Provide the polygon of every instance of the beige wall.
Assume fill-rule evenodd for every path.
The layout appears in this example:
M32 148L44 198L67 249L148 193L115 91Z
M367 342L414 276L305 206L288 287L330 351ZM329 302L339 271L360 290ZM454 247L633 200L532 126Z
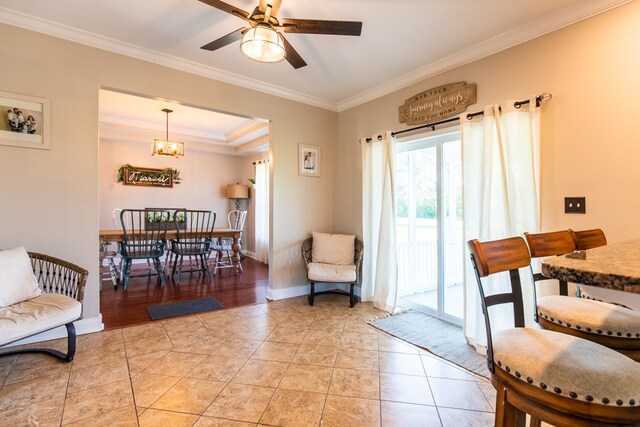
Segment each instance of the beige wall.
M226 200L226 185L242 181L243 177L242 171L243 159L239 157L191 150L182 158L176 158L164 156L150 156L150 144L134 141L101 139L99 150L99 225L101 229L113 228L112 211L116 208L134 208L157 207L199 209L216 211L216 227L227 227L227 213L234 208L234 201ZM168 167L176 169L180 172L181 184L174 184L173 188L163 188L126 186L117 182L117 173L119 168L126 163L136 166L162 169Z
M320 145L330 158L335 152L337 114L317 108L78 44L5 25L0 25L0 38L17 42L0 46L0 80L5 91L51 99L51 123L52 149L47 151L0 146L0 167L4 178L0 224L1 248L20 245L67 259L88 269L90 273L84 308L85 317L96 317L99 312L98 277L99 182L98 127L98 93L101 86L188 103L231 113L271 120L270 143L272 158L273 189L272 260L270 272L274 296L285 295L291 287L303 283L304 279L299 251L299 244L312 229L330 229L333 222L333 167L328 164L321 179L301 177L297 175L297 143Z
M13 43L0 45L2 90L51 99L52 116L52 149L48 151L0 146L0 167L5 178L0 213L1 248L21 245L75 262L91 270L85 301L85 316L98 315L98 230L100 221L98 131L98 91L101 86L198 105L237 114L270 119L270 152L272 176L271 249L270 275L275 298L289 295L306 282L299 253L300 242L313 230L361 233L360 206L360 148L357 138L381 131L403 129L397 119L397 108L408 96L441 84L462 80L478 83L478 105L470 107L474 111L489 103L551 92L555 98L542 109L542 223L543 229L603 227L611 242L639 236L635 215L640 209L640 199L634 193L640 182L640 169L637 165L640 149L632 129L633 120L639 117L640 63L636 42L640 39L640 2L632 3L484 59L469 64L339 114L149 63L1 24L1 39L19 41L20 50ZM297 146L301 143L322 146L322 178L300 177L297 172ZM566 215L562 212L564 196L587 196L587 215Z
M510 99L526 99L544 92L553 93L553 100L542 107L541 162L541 210L543 230L597 227L603 228L611 242L640 236L637 220L640 204L636 189L640 184L640 145L633 129L640 115L640 83L640 56L637 49L640 36L640 2L634 2L505 51L461 67L339 114L338 147L335 205L335 224L340 231L361 233L360 209L361 174L359 137L386 130L400 130L407 127L398 123L397 108L410 96L430 88L456 81L476 82L478 86L478 102L469 111L477 111L487 104ZM563 213L564 196L586 196L587 215L568 215Z

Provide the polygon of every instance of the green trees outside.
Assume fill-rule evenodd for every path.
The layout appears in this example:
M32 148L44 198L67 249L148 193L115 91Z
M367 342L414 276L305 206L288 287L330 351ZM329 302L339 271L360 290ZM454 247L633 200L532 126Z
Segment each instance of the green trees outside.
M396 157L396 181L397 217L408 218L409 208L409 197L410 175L414 175L413 179L416 181L414 186L415 190L416 218L433 219L437 218L437 186L436 157L431 149L425 149L420 152L399 152ZM456 194L455 215L461 217L462 205L460 191ZM445 211L443 216L450 217L453 213ZM448 176L447 171L443 171L443 176ZM444 167L450 167L449 163L445 163ZM446 211L450 206L445 206Z

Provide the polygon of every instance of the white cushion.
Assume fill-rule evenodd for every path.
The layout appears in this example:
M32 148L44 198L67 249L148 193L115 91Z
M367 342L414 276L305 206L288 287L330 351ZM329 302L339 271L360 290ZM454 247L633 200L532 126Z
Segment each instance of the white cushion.
M0 307L4 307L33 298L41 294L37 279L34 275L30 259L27 252L23 247L12 249L0 251Z
M354 263L354 247L355 235L332 234L312 232L312 262L318 263L346 265Z
M501 369L518 379L553 394L589 403L619 407L638 407L640 403L640 364L629 358L615 351L587 340L581 339L567 334L546 330L523 328L511 328L493 334L494 363Z
M321 282L343 282L350 283L356 281L356 268L355 264L348 265L330 264L311 262L308 266L308 278L310 281Z
M620 306L599 301L565 296L548 296L538 299L538 315L547 320L562 326L593 334L638 340L640 336L640 313Z
M44 293L36 297L7 307L0 308L0 346L70 322L81 317L81 303L74 299L60 294Z

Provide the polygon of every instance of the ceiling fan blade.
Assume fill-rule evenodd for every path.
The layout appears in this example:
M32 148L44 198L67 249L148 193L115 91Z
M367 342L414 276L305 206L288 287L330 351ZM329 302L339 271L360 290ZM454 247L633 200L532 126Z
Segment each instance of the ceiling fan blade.
M282 37L284 44L286 55L286 60L295 68L293 69L298 69L303 67L307 65L307 64L293 47L287 40L283 35Z
M206 50L213 51L232 43L241 39L246 29L245 28L241 28L234 31L224 36L201 47L201 48Z
M201 2L218 9L239 17L242 19L249 21L249 13L241 9L235 7L222 1L218 0L198 0Z
M299 19L283 18L281 26L285 32L290 33L323 34L338 35L361 36L362 22L350 21L339 21L317 20Z

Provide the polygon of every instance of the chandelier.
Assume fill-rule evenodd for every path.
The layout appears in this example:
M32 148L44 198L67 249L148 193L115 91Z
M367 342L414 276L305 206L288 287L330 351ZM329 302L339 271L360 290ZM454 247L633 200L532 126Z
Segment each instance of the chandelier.
M169 140L168 133L168 115L174 111L165 108L161 110L166 113L166 139L154 139L152 146L152 155L164 155L168 156L179 157L184 156L184 143L182 142Z

